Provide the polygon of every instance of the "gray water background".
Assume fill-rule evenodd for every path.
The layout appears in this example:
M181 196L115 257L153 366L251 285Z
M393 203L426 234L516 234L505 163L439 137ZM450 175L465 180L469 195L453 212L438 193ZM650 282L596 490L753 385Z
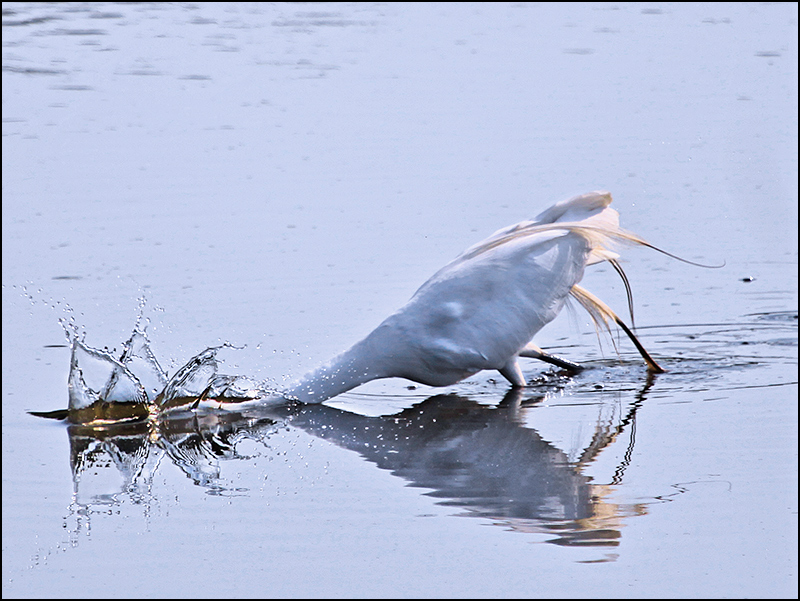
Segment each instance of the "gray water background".
M724 597L797 596L797 4L259 4L4 3L3 12L3 597L215 596ZM647 379L630 346L621 341L622 369L608 341L601 348L585 314L564 315L537 336L537 344L598 367L525 412L525 424L558 447L578 450L601 412L639 402L632 455L621 483L604 489L619 510L617 546L553 546L551 533L467 511L358 454L291 424L275 432L251 459L220 463L229 494L210 494L164 460L143 502L121 492L93 505L75 499L65 426L32 418L25 411L66 407L69 354L58 318L74 317L93 346L119 349L130 333L144 294L152 347L170 374L205 347L227 341L246 348L227 351L225 370L284 382L350 345L406 301L427 277L469 245L568 196L596 189L611 190L624 227L687 259L726 267L713 270L692 267L640 248L623 251L643 342L668 370L635 402ZM366 386L330 404L365 415L391 414L441 391L392 380ZM602 266L586 276L586 286L624 314L624 290L612 270ZM630 427L585 473L608 485L633 437ZM506 387L486 373L449 391L489 405L501 401ZM530 379L547 368L530 361L523 369Z

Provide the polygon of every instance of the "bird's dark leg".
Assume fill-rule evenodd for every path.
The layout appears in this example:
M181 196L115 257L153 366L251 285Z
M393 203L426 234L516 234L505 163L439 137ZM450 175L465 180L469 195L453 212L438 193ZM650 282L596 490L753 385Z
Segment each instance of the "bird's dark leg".
M665 370L659 365L655 361L639 341L638 339L622 320L614 314L613 316L616 322L629 337L640 353L646 363L650 373L665 373Z
M542 349L532 343L528 343L519 353L519 356L541 360L566 370L574 372L582 371L585 367L557 356L545 353Z

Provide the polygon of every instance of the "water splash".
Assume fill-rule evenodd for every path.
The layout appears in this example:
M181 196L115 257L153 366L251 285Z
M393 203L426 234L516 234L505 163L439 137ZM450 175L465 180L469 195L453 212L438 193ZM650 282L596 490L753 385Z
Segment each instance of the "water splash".
M258 382L246 376L218 374L219 362L216 357L220 349L237 348L228 343L206 349L192 358L170 378L153 354L140 311L131 337L124 343L121 355L117 358L108 351L90 347L85 341L85 334L72 319L60 319L71 349L69 380L69 405L66 411L33 414L45 417L65 418L71 423L89 425L114 424L133 420L154 419L177 409L195 409L202 405L224 408L269 397L280 396L280 392L264 382Z

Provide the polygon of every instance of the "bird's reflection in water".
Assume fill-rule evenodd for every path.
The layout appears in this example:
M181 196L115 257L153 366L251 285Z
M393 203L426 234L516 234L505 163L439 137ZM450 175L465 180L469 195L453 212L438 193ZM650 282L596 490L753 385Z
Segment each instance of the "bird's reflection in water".
M100 428L77 425L69 426L76 508L84 513L93 506L116 502L120 492L139 502L146 501L158 466L166 456L198 485L206 488L210 494L233 495L247 492L227 485L220 476L220 461L243 458L236 446L244 438L267 444L274 432L289 426L358 453L365 459L407 481L411 486L430 489L426 494L441 500L440 504L464 509L462 514L485 518L516 531L555 534L549 542L562 545L617 546L624 518L645 513L645 504L623 506L612 503L615 482L604 485L594 484L582 470L628 426L633 426L643 390L617 423L597 422L591 442L573 459L522 421L525 407L538 403L542 397L523 398L523 392L512 390L498 406L487 406L458 395L437 395L392 416L369 417L324 405L282 406L243 412L188 412L159 419ZM108 490L108 478L96 478L103 470L116 472L123 478L121 489Z
M617 545L622 518L645 511L643 506L621 508L608 501L612 487L591 484L591 478L582 473L582 468L616 437L622 426L599 425L594 437L577 462L570 461L566 453L541 437L537 431L523 425L521 409L542 399L522 399L522 391L512 390L498 407L489 407L455 395L437 395L396 415L377 418L354 414L324 405L304 406L291 418L291 425L345 448L356 451L366 459L417 487L432 489L427 495L441 499L440 504L465 509L464 515L487 518L518 531L558 533L559 537L549 542L565 545Z

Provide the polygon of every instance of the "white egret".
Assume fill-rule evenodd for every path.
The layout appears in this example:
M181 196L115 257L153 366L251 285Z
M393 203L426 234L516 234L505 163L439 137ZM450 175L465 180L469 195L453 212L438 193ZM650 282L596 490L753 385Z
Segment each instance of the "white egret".
M639 237L620 229L618 212L608 206L613 201L609 192L591 192L553 205L533 219L499 230L487 239L471 247L425 282L406 304L348 350L300 379L285 394L304 403L318 403L374 379L400 377L431 386L449 386L482 370L497 370L516 388L526 384L518 362L519 357L537 358L568 369L581 369L577 364L546 354L531 342L534 335L557 315L570 295L589 312L597 325L615 321L629 335L652 372L663 372L617 315L601 301L578 285L586 266L608 260L622 276L629 292L627 281L609 246L617 240L653 247Z

